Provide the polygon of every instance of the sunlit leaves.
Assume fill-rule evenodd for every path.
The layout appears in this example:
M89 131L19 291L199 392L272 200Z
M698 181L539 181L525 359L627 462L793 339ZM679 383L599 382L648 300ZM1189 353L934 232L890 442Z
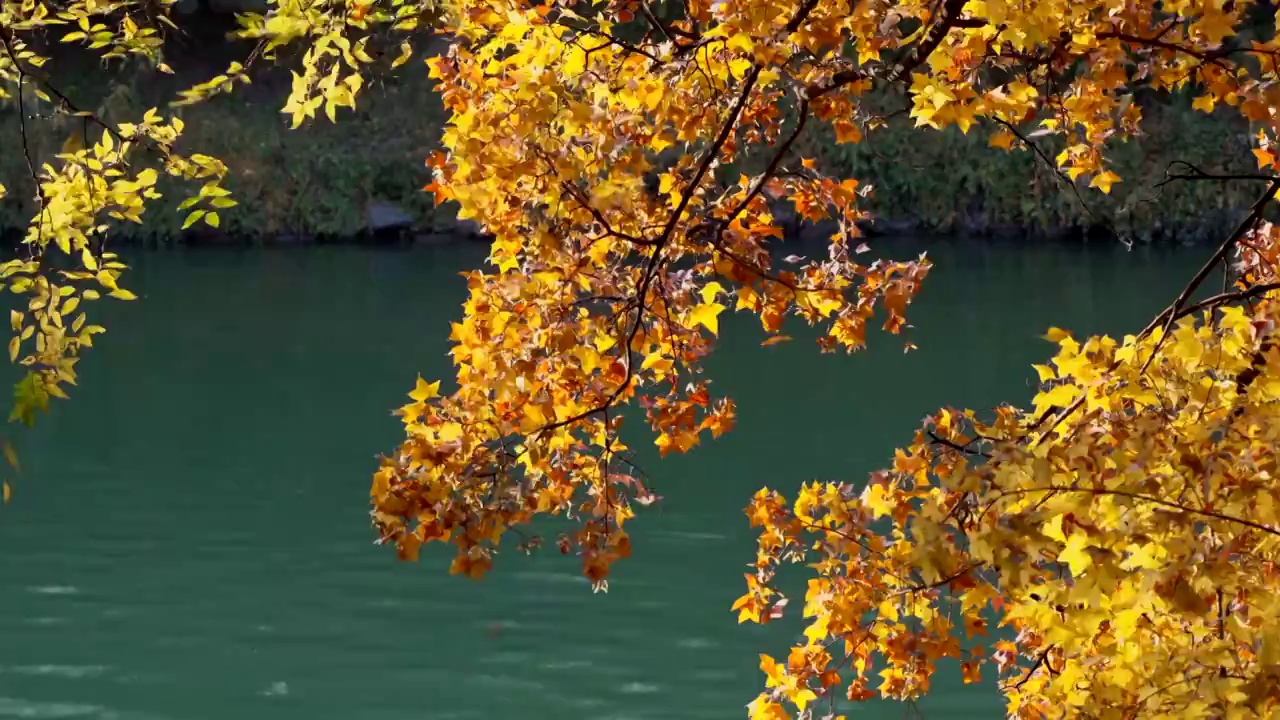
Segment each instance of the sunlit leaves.
M457 41L427 64L451 115L428 189L492 233L491 268L468 274L468 298L451 334L456 389L442 396L421 392L400 410L406 438L383 462L372 487L375 525L405 558L433 539L455 544L454 572L476 577L491 564L504 537L544 514L568 516L579 524L556 545L581 557L584 573L601 588L634 505L647 495L623 445L618 408L631 401L643 410L661 454L685 451L732 426L734 406L700 373L732 310L753 314L775 344L788 320L816 326L822 351L861 349L870 327L903 332L907 307L930 269L927 259L859 264L858 205L867 189L851 178L827 178L793 149L808 127L829 123L837 142L869 141L877 125L861 102L871 87L896 85L909 92L908 115L921 127L990 131L993 148L1034 148L1070 181L1108 194L1122 179L1106 165L1106 147L1140 130L1139 88L1176 89L1194 81L1197 108L1232 105L1261 128L1258 161L1272 167L1274 85L1269 43L1219 53L1247 4L1226 7L975 2L911 3L688 3L678 7L599 2L591 11L557 2L538 7L455 0L446 25ZM987 662L995 662L1015 717L1092 704L1125 715L1162 677L1138 649L1164 633L1156 667L1194 656L1169 639L1193 626L1183 614L1204 605L1203 557L1169 535L1208 526L1214 543L1229 532L1199 505L1170 522L1174 500L1162 495L1206 449L1191 445L1164 459L1160 437L1224 402L1234 368L1217 362L1258 349L1242 325L1202 319L1138 339L1075 338L1057 330L1058 356L1035 369L1044 385L1025 414L1006 407L984 425L971 413L943 411L870 484L807 484L792 503L770 490L756 495L747 511L762 539L746 594L732 606L740 621L770 622L787 604L771 583L779 563L803 560L817 571L805 597L806 637L784 662L762 659L767 691L748 708L753 717L780 718L824 698L916 697L927 691L938 660L958 658L964 682L978 682ZM778 251L783 211L803 221L836 220L830 246L813 261ZM958 635L986 636L993 611L1026 632L990 651L960 644ZM291 110L296 122L321 106L300 73ZM1196 686L1206 708L1242 689ZM1243 273L1259 275L1274 258L1261 251ZM1034 143L1049 135L1059 141L1056 158Z
M438 395L439 382L429 383L419 376L415 389L408 394L410 398L419 403L423 403Z
M9 359L27 369L15 390L11 419L31 424L52 398L63 398L77 377L75 367L81 353L104 328L88 323L83 304L105 295L127 301L137 297L118 283L126 265L105 248L113 223L141 223L148 203L160 197L156 187L161 173L184 179L206 181L200 196L214 207L228 207L227 191L218 186L227 168L214 157L174 151L183 127L181 119L164 117L154 108L136 122L111 123L75 106L74 100L52 85L35 38L52 29L62 43L80 43L104 58L137 57L156 67L162 42L154 20L163 20L171 2L146 6L126 0L109 2L70 2L56 8L43 3L6 1L0 4L0 98L20 95L23 114L7 147L26 156L36 207L17 258L0 264L0 284L26 306L10 312L12 336L7 345ZM81 130L52 155L36 155L28 140L29 122L58 122L61 115L73 115ZM217 227L217 213L205 213L206 224Z
M569 515L578 525L558 546L581 557L584 575L603 588L611 563L630 554L623 522L655 497L639 479L621 432L621 406L638 404L660 455L683 452L732 428L736 409L702 374L702 362L718 340L730 309L752 312L777 343L787 318L821 328L820 349L853 351L864 346L868 324L902 331L906 308L930 268L926 258L861 265L848 242L857 235L859 188L855 179L826 179L788 154L783 137L798 130L785 116L796 103L784 76L789 59L806 54L835 12L819 3L757 10L722 8L704 18L661 21L621 6L590 11L565 5L500 6L471 0L450 4L448 31L459 40L427 64L452 115L444 134L444 151L431 157L435 198L459 203L459 217L482 221L493 236L489 271L468 273L468 299L450 335L457 390L438 398L418 398L400 410L406 441L384 461L372 488L376 527L407 558L432 539L455 543L458 563L488 567L503 537L542 514ZM774 214L786 202L808 220L835 220L838 231L825 257L779 265L773 249L784 233ZM726 185L714 169L752 155L771 167ZM652 30L642 41L613 33Z
M904 332L908 308L931 268L927 258L865 260L857 235L866 184L825 175L800 152L824 124L838 143L872 142L881 124L864 98L874 88L908 94L901 113L919 127L990 133L988 145L1051 159L1068 182L1107 193L1124 181L1105 162L1111 145L1139 133L1147 91L1183 90L1199 112L1231 108L1251 124L1259 170L1277 171L1275 38L1241 26L1251 3L921 1L846 3L821 0L578 4L452 0L441 7L416 0L270 0L264 12L242 15L236 37L261 41L259 53L178 94L175 105L191 105L248 84L253 60L275 60L290 46L292 86L280 109L292 127L355 108L371 69L409 67L418 37L400 35L437 21L451 44L426 64L450 116L427 188L492 235L489 267L467 273L467 299L449 334L454 376L447 387L419 378L398 411L405 438L376 471L370 491L378 537L412 560L432 541L454 545L450 573L482 578L505 543L529 552L543 541L527 529L542 515L572 522L553 547L576 557L595 590L606 590L611 566L632 553L626 522L658 498L634 464L621 418L629 405L650 428L659 454L684 452L733 428L736 408L702 372L733 311L751 315L777 344L787 322L811 325L822 352L861 350L871 329ZM915 698L927 692L939 660L956 659L965 683L998 674L1012 717L1090 713L1102 717L1224 717L1273 711L1280 642L1270 625L1276 615L1275 496L1277 301L1256 291L1245 309L1205 308L1123 340L1050 331L1059 352L1035 370L1041 384L1027 411L940 412L868 483L808 483L789 499L762 489L746 509L761 538L743 596L732 606L740 621L773 622L788 602L772 584L781 564L802 561L814 572L803 595L804 634L786 657L761 656L765 692L748 706L752 717L778 720L832 698ZM86 302L136 297L119 284L124 265L103 246L113 222L141 222L162 173L200 185L180 206L186 228L220 228L230 206L222 160L177 149L183 121L151 110L139 122L109 125L69 106L40 70L44 38L147 61L164 73L159 31L170 3L0 0L0 98L34 98L43 113L71 113L95 129L31 166L38 206L21 259L0 264L0 284L14 296L9 357L27 371L15 388L12 420L28 423L76 381L75 362L103 328L87 323ZM1241 245L1233 272L1242 289L1274 284L1280 249L1265 222ZM790 222L829 222L830 243L809 259L780 249ZM1014 637L972 645L996 618Z
M364 73L374 68L380 53L371 46L371 41L378 42L378 30L409 32L417 30L421 19L438 15L443 11L434 0L319 0L312 2L288 2L273 0L265 13L244 13L239 16L241 26L234 34L238 38L263 40L265 56L273 60L281 47L294 46L301 50L301 72L294 70L292 88L281 111L289 117L291 127L296 128L321 111L332 122L336 122L340 108L355 109L357 97L366 82ZM225 75L189 90L186 97L196 102L216 92L226 91L235 80L243 78L243 66L235 62ZM408 62L414 51L412 40L402 40L388 67L393 70Z
M969 411L942 410L928 418L912 444L858 493L848 486L805 484L794 503L763 490L745 511L760 534L755 570L735 608L741 619L764 623L780 615L787 599L772 586L781 565L803 561L815 570L805 597L806 630L790 657L820 648L844 648L837 665L854 669L847 696L865 700L871 687L887 698L914 699L927 692L940 659L959 658L963 682L977 681L985 664L993 664L1011 717L1158 717L1178 718L1271 717L1280 699L1274 690L1280 642L1269 619L1280 610L1280 491L1274 479L1280 436L1280 360L1274 329L1280 325L1280 301L1265 285L1275 280L1275 265L1254 258L1274 255L1280 234L1264 223L1240 247L1241 291L1256 298L1251 306L1225 305L1188 313L1168 327L1121 339L1099 336L1080 339L1056 327L1046 336L1059 347L1051 363L1036 367L1043 384L1029 413L1001 407L985 422ZM787 666L821 697L829 690L818 680L830 660ZM994 618L1007 634L989 649L956 642L985 635ZM772 690L768 701L800 707L790 693ZM775 672L763 667L767 687L780 686Z

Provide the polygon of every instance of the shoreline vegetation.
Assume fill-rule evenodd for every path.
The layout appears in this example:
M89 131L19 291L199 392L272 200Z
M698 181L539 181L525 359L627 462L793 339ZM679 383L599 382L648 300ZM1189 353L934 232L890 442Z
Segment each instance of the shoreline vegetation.
M979 238L1191 244L1211 239L1253 202L1257 184L1244 181L1162 182L1171 163L1182 162L1211 173L1252 174L1249 127L1230 108L1211 114L1193 110L1183 97L1160 98L1144 105L1146 135L1115 148L1110 156L1122 181L1107 195L1075 191L1035 153L1023 148L1011 152L989 146L990 129L932 131L914 128L902 98L881 97L888 121L855 144L837 144L830 127L804 133L796 145L794 161L809 157L833 176L854 178L873 189L864 199L872 218L861 228L867 236L925 235L942 238ZM288 91L289 73L278 65L253 75L253 83L189 109L184 145L224 160L231 170L225 185L240 204L223 212L221 228L182 229L181 193L162 181L163 198L148 210L143 225L118 223L109 236L116 245L149 247L344 244L435 244L485 240L477 224L456 219L453 203L438 207L423 188L431 178L423 160L436 148L446 117L419 55L394 73L366 87L357 111L343 110L339 123L316 122L291 131L280 108ZM180 90L219 74L245 47L223 40L214 22L167 57L176 74L96 68L92 59L64 51L53 66L68 94L106 118L128 121L151 107L167 105ZM0 206L0 233L15 247L34 212L27 159L22 152L0 153L0 180L11 192ZM27 122L26 137L36 167L64 147L84 141L78 121L62 117L56 122ZM834 228L798 222L780 207L777 217L787 237L806 241L827 238ZM19 119L16 105L0 105L0 126L16 132ZM1051 158L1057 151L1046 143L1040 150ZM751 168L726 168L726 172L750 172Z

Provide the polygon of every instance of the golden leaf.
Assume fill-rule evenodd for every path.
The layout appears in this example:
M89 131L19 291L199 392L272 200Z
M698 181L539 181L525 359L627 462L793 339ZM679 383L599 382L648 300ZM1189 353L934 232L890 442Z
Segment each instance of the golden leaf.
M422 378L418 377L414 390L409 393L409 397L416 402L425 402L430 399L437 396L440 382L428 383Z
M713 334L718 334L719 327L718 322L718 316L727 307L717 302L710 302L698 305L690 311L688 318L689 326L692 327L700 325L706 328Z

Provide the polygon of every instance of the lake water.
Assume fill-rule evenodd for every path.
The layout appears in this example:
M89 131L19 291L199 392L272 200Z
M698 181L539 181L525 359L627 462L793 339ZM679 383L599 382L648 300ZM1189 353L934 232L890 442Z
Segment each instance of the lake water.
M784 655L797 626L738 626L728 607L741 592L755 542L741 509L761 484L791 492L801 480L864 478L910 437L923 415L943 404L982 406L1029 398L1033 363L1052 349L1039 337L1051 323L1082 332L1132 332L1174 295L1207 251L1150 252L902 241L873 248L899 258L927 248L938 263L911 315L918 351L904 356L896 338L874 337L869 353L825 357L807 340L762 348L757 324L744 315L722 324L723 343L710 365L717 388L738 400L737 430L686 455L643 464L665 501L633 521L634 557L616 567L608 595L593 595L572 562L557 555L505 555L484 583L449 577L444 553L426 554L420 564L400 564L390 549L373 546L366 496L376 454L396 445L400 425L391 415L416 376L448 377L446 334L464 296L459 271L482 260L483 249L224 251L139 254L131 284L144 301L102 308L109 331L82 363L81 390L17 442L25 465L11 505L0 511L0 718L109 718L117 720L343 719L378 720L491 718L629 720L740 718L762 684L756 653ZM966 687L951 667L919 710L935 720L999 716L1001 704L991 681ZM857 717L903 717L901 706L875 703Z

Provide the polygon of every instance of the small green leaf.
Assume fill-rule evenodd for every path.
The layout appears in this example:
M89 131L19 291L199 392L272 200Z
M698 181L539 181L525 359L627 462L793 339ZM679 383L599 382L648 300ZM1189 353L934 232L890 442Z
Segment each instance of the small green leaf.
M15 472L21 472L20 466L16 452L6 437L1 447L5 460Z

